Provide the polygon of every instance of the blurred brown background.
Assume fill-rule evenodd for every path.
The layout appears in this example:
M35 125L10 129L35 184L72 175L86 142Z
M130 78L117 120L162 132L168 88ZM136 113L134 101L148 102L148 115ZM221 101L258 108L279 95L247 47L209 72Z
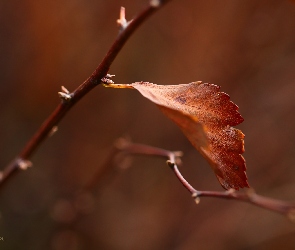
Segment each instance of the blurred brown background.
M200 205L196 206L188 193L165 164L165 160L146 157L136 157L129 169L119 170L106 181L100 184L93 197L85 197L78 205L87 210L85 214L78 214L71 199L76 190L88 181L105 160L115 140L122 135L129 135L133 141L184 152L182 174L197 188L203 190L222 190L211 169L172 122L162 115L156 106L139 95L136 91L108 89L99 86L78 103L60 124L59 131L40 148L32 159L34 166L11 179L0 193L0 236L5 238L0 243L0 249L115 249L139 249L148 250L175 249L180 250L201 249L295 249L295 225L282 216L244 203L202 197ZM245 121L238 127L244 131L249 183L260 194L286 200L295 200L295 6L292 1L258 1L254 0L240 1L233 0L217 1L174 0L145 23L129 41L114 63L110 71L116 83L129 83L142 80L160 84L178 84L201 80L219 85L239 107ZM127 19L131 18L148 4L148 0L103 1L99 0L33 1L0 0L0 156L1 169L14 158L34 132L59 102L57 94L62 84L72 91L88 77L100 62L118 33L117 21L120 6L126 7Z

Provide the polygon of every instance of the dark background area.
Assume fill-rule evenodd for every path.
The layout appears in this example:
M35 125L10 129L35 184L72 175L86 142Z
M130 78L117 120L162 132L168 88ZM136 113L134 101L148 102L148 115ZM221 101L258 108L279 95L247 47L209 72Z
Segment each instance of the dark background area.
M85 194L79 202L71 200L77 189L84 185L104 163L115 140L123 135L129 135L133 141L172 150L184 151L182 173L195 188L202 190L222 190L208 164L190 144L177 127L160 112L156 106L132 90L109 89L98 86L75 106L60 124L58 132L44 143L32 158L33 167L14 176L0 191L0 236L4 238L0 243L0 249L123 249L182 249L295 249L295 225L281 215L243 203L203 197L197 206L162 159L147 157L135 157L129 168L123 169L118 165L116 173L101 183L94 194ZM115 83L131 83L135 81L147 81L159 84L181 84L199 80L219 85L240 108L240 112L245 120L239 127L245 135L247 170L250 185L260 194L278 199L295 200L295 6L293 1L238 1L234 0L216 1L174 0L146 22L131 38L111 67L110 73L115 75ZM99 0L34 1L0 0L0 161L2 169L13 159L44 120L60 101L57 94L62 84L72 91L88 77L99 63L116 37L118 31L117 22L120 6L125 6L128 21L148 4L148 0L105 1Z

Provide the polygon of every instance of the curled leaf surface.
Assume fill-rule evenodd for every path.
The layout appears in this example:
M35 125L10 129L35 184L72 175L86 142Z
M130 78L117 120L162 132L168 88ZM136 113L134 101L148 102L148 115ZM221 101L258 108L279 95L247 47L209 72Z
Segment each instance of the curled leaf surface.
M220 87L216 85L199 81L187 84L173 85L158 85L146 82L138 82L131 84L125 86L136 89L144 96L156 104L162 112L179 126L185 135L197 150L207 159L215 173L221 185L226 189L232 188L237 189L249 186L247 181L245 160L241 154L244 152L244 134L239 130L232 127L244 121L238 110L238 106L231 102L229 96L225 93L219 91ZM125 85L116 85L121 87Z

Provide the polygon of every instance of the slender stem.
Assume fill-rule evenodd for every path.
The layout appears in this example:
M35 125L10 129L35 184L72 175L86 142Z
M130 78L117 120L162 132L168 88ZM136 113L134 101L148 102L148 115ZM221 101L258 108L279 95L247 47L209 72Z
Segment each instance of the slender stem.
M178 152L174 152L141 144L132 143L128 141L121 141L121 146L119 148L122 152L126 154L130 154L151 155L164 157L168 158L167 164L171 168L178 179L182 184L191 194L197 203L199 203L201 197L209 197L226 199L230 199L249 203L262 208L282 214L286 216L291 220L295 222L295 202L287 202L266 197L256 194L254 190L250 189L245 192L237 192L234 190L230 190L221 192L217 191L200 191L195 189L182 175L177 166L175 159L177 159L180 155Z
M290 219L295 220L295 207L295 202L287 202L270 198L262 196L257 194L252 190L250 189L248 192L244 193L238 193L234 191L217 192L215 191L197 191L197 197L213 197L227 199L232 199L250 203L263 208L274 211L279 213L284 214L290 218Z
M66 96L66 98L62 98L62 101L45 121L24 147L17 157L9 164L3 170L0 175L0 186L9 179L20 169L24 162L27 162L35 152L37 148L42 144L51 133L52 129L57 125L71 108L83 97L96 86L101 83L101 79L105 77L112 63L126 42L134 32L148 17L159 9L170 0L163 0L161 1L151 1L149 6L130 22L125 25L121 30L121 31L102 61L90 77L86 80L73 92L65 95L62 93L62 97Z

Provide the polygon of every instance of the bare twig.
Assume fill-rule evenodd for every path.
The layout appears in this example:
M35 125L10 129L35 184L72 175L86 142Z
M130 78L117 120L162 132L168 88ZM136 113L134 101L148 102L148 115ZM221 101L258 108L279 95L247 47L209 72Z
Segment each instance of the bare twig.
M55 129L57 125L71 108L83 97L96 86L101 83L101 79L107 77L107 73L112 63L126 42L134 32L147 18L170 0L151 1L149 6L130 22L127 22L125 18L125 9L122 8L120 14L120 20L125 19L124 26L120 21L121 31L102 61L90 77L75 90L70 94L65 87L62 88L62 92L59 92L61 102L52 113L45 121L24 147L17 157L8 165L3 170L0 174L0 186L9 179L20 169L24 169L18 163L28 161L36 150L46 139Z
M230 190L221 192L217 191L201 191L197 190L190 185L182 175L177 166L177 159L182 155L178 152L174 152L141 144L133 143L120 138L120 143L118 148L125 154L131 154L148 155L159 156L163 157L168 158L167 163L170 168L171 168L178 179L183 185L191 194L197 204L200 202L200 197L212 197L216 198L229 199L246 202L266 209L272 211L282 214L288 217L291 221L295 222L295 202L287 202L266 197L256 194L254 190L250 189L245 192L237 192L234 190Z

